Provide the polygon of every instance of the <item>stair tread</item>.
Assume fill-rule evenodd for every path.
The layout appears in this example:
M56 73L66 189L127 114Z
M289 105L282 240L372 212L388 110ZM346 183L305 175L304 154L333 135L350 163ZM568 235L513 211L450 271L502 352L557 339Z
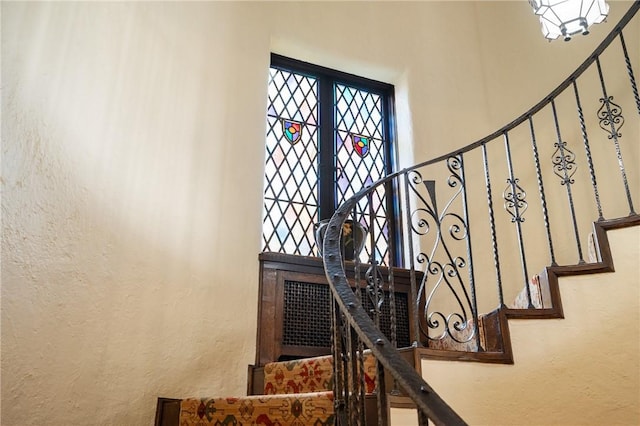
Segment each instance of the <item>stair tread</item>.
M329 355L289 361L274 362L266 364L264 370L264 393L269 395L278 394L291 394L329 390L333 390L333 357ZM372 393L375 389L375 374L376 370L375 359L371 353L365 352L364 357L364 366L366 393Z
M331 391L318 392L295 394L262 395L227 398L193 398L183 399L180 404L179 424L184 426L189 425L196 425L200 426L226 424L248 425L263 424L277 424L282 426L306 424L321 425L335 425L334 397Z

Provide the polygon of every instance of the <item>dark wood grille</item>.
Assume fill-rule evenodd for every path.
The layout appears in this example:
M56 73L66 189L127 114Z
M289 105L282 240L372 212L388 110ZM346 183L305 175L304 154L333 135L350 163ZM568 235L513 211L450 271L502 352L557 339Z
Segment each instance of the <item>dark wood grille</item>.
M284 281L284 302L283 345L322 347L329 347L331 340L331 322L329 310L330 304L330 290L327 285L290 281Z
M330 299L330 290L328 285L285 280L284 285L283 345L318 347L330 347L331 342ZM399 347L406 347L410 345L409 330L408 297L406 293L395 292L396 308L397 338ZM382 307L382 314L380 320L380 327L385 336L390 339L390 332L391 326L390 313L389 292L385 292L385 301ZM368 312L372 312L373 305L368 298L364 297L363 306Z
M408 298L406 293L401 293L395 292L396 315L397 331L396 329L398 347L406 347L410 346L409 318L408 307ZM385 291L385 300L382 306L382 314L380 318L380 331L391 341L391 312L389 300L390 295L389 291ZM364 297L363 304L364 309L370 313L370 317L373 317L373 304L368 297Z

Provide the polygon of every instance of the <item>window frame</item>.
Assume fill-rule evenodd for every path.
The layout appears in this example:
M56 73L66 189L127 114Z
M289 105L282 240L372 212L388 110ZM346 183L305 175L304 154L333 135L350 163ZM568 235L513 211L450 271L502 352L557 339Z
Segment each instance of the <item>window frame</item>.
M318 221L329 219L338 207L336 152L336 131L335 86L340 84L378 95L382 98L384 157L384 174L388 175L396 171L398 159L396 146L395 115L395 94L394 85L321 66L273 53L271 53L270 67L314 78L318 81L318 101L319 107L317 124L318 134ZM400 243L401 217L398 200L399 188L394 184L388 184L386 202L385 209L389 225L388 251L393 264L397 266L401 265L402 247Z

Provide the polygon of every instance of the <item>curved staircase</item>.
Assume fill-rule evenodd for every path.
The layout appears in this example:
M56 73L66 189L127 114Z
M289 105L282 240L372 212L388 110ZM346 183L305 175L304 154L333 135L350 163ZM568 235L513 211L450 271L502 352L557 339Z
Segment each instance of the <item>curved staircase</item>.
M640 98L634 72L640 67L638 39L625 40L623 30L640 8L638 0L598 47L564 82L521 116L486 137L453 152L397 172L365 188L340 206L328 224L322 252L327 282L331 289L332 356L264 364L263 395L232 398L159 399L156 425L338 425L391 424L391 406L414 408L416 424L467 424L450 405L463 407L450 385L446 392L448 404L426 380L433 370L421 370L433 360L511 364L515 363L509 326L510 319L560 319L564 317L559 278L615 271L607 231L640 225L640 217L633 208L640 192ZM395 332L394 270L410 278L411 348L398 348ZM342 226L347 220L361 222L369 231L370 240L362 257L345 263L341 253ZM389 300L374 301L391 304L391 337L378 328L380 309L364 310L364 294L384 295L388 290ZM466 371L468 382L457 383L467 401L480 392L474 370L452 363L445 369L453 380L463 380L451 370ZM392 200L400 220L375 217L370 200ZM374 248L377 237L390 232L390 250L381 254ZM625 419L638 418L638 405L630 404ZM447 384L448 377L436 374L439 388ZM496 406L491 412L501 411L503 401L488 401ZM360 274L369 267L371 280ZM638 286L631 278L625 285ZM525 422L535 424L535 416Z

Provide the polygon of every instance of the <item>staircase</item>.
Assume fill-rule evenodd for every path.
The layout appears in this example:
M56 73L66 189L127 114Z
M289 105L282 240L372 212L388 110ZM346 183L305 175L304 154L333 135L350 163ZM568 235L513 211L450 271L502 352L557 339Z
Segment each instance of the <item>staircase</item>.
M640 226L640 218L635 209L640 187L640 97L635 77L640 59L637 35L626 41L622 32L640 8L640 1L634 1L624 17L589 57L550 94L506 126L461 149L395 173L367 187L339 207L327 226L322 253L327 281L331 289L332 356L264 364L264 394L237 398L159 399L156 425L325 425L393 424L390 407L394 405L417 408L416 424L466 425L459 413L469 413L475 423L491 423L501 411L519 406L510 396L509 368L498 373L494 364L514 364L514 343L526 340L521 333L514 341L510 329L514 319L544 320L565 318L560 278L612 272L615 266L607 231ZM409 279L411 348L397 348L394 273L399 270ZM348 263L341 255L342 226L349 220L367 227L370 240L361 256ZM371 200L393 200L398 220L374 216ZM541 371L563 373L552 365L554 357L541 349L535 358L526 358ZM555 402L553 389L541 384L539 399L561 412L571 395ZM482 398L494 373L501 378L502 398ZM384 334L379 328L382 304L389 304L391 337ZM638 411L637 400L621 407L631 415L610 418L628 420ZM389 250L382 254L374 247L381 234L389 241ZM518 388L531 410L545 410ZM526 377L518 382L523 389L540 377ZM572 293L571 307L581 306L581 295ZM550 327L553 321L526 321L539 327ZM371 297L374 309L364 309L364 298ZM567 345L576 329L567 329ZM483 410L494 414L485 417L477 413ZM461 364L442 361L474 361ZM617 324L629 318L615 318Z
M156 426L182 425L294 425L334 425L336 413L334 408L333 385L333 358L331 355L304 359L269 363L264 366L262 378L264 382L263 394L243 397L215 398L159 399L156 418ZM364 354L365 397L372 396L376 389L375 360L371 354ZM369 415L375 417L376 413L370 410Z

